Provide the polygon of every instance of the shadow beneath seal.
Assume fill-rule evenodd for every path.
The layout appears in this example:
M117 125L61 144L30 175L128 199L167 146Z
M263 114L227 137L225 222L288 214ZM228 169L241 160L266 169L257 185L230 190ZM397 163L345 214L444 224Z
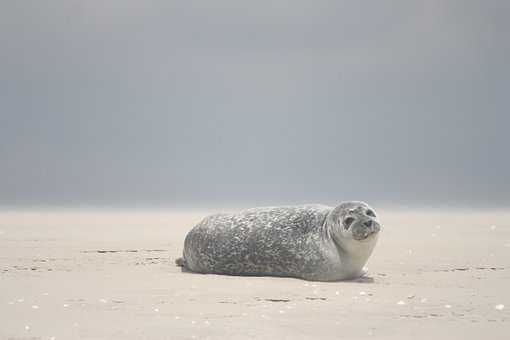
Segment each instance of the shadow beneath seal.
M186 268L183 258L178 258L175 262L176 266L181 268L181 272L185 273L202 275L207 274L217 275L232 276L258 277L279 277L288 278L306 281L313 282L327 282L329 281L315 281L294 277L283 276L271 275L248 275L250 274L242 275L225 274L211 273L205 273L195 272L190 270ZM351 282L367 284L375 282L375 278L365 275L358 278L350 280L330 281L329 282Z
M372 277L368 276L363 276L358 278L350 280L346 280L346 282L350 282L363 283L365 284L370 283L374 283L375 281L376 280Z

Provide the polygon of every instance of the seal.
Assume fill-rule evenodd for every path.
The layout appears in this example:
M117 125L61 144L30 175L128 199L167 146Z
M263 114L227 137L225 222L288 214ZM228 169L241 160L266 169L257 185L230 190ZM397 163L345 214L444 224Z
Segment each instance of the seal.
M184 242L183 256L175 263L190 272L248 276L268 276L291 277L314 281L333 281L354 279L364 275L363 268L374 248L381 228L374 210L363 202L351 201L342 203L335 207L323 205L310 205L254 208L231 214L217 214L206 217L194 227L187 235Z

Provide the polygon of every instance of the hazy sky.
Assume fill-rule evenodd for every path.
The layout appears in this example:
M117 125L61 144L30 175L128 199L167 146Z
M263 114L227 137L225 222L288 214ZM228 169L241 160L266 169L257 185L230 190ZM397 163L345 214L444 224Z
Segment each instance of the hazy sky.
M334 202L347 199L359 199L379 203L443 205L510 205L510 36L510 1L275 1L178 1L92 0L0 1L0 204L172 204L176 205L263 204L306 202Z

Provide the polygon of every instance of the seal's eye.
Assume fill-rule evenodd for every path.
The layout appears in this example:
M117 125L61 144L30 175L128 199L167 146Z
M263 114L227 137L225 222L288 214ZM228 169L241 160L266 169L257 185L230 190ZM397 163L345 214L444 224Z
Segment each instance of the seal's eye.
M351 225L355 220L353 217L349 217L345 218L343 223L346 230L348 230Z
M371 210L367 210L366 215L373 217L376 217L375 213L373 213L375 212Z

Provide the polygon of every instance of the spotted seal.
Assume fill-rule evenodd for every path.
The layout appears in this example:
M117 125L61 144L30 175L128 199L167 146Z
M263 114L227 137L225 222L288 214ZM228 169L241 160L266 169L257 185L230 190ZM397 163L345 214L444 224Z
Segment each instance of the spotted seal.
M184 244L183 256L175 262L186 270L199 273L207 273L249 276L269 276L292 277L315 281L332 281L354 279L363 275L363 268L374 248L381 228L374 210L363 202L350 201L342 203L335 207L320 205L310 205L254 208L231 214L216 214L207 217L200 222L187 234Z

